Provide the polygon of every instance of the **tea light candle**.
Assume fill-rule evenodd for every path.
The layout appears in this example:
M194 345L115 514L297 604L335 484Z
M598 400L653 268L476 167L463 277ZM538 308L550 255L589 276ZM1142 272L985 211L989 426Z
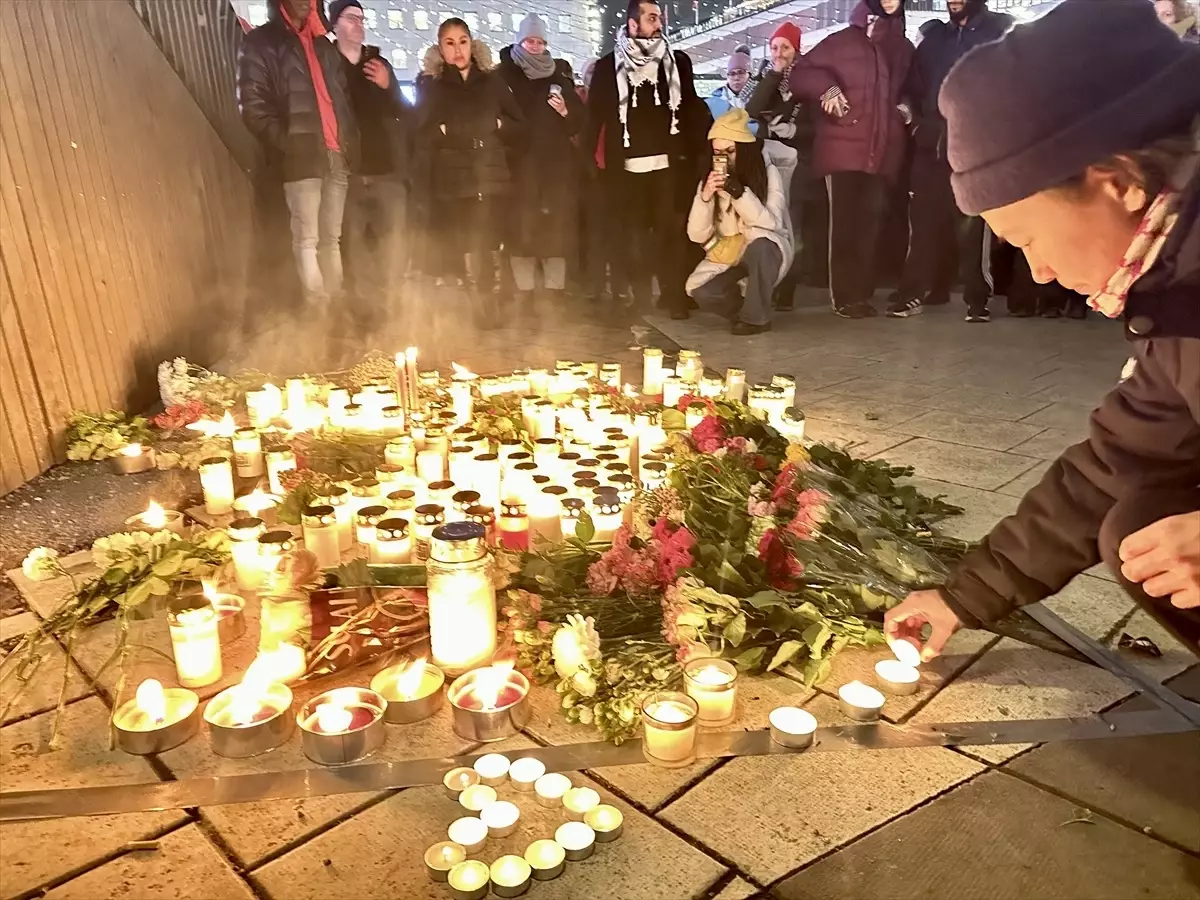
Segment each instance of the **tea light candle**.
M257 591L261 583L262 575L259 560L259 545L258 540L265 532L265 525L261 519L252 517L244 517L233 520L227 530L230 540L230 551L234 567L235 581L241 590Z
M493 787L483 784L477 784L464 789L458 799L461 806L465 809L472 812L478 812L497 801L497 792Z
M278 642L272 646L261 648L251 667L260 667L269 674L272 681L283 684L290 684L304 675L307 669L307 661L304 649L294 643Z
M375 539L370 548L369 555L370 562L380 564L394 564L407 563L411 560L412 542L407 520L399 518L386 518L379 521L375 531Z
M793 749L804 749L811 745L814 733L817 727L817 721L811 713L795 707L780 707L772 710L768 716L771 739L777 744Z
M875 663L874 670L878 684L887 692L896 695L912 695L919 689L919 672L917 668L906 664L896 659L885 659Z
M254 477L261 476L264 471L264 462L260 435L254 428L235 430L232 440L232 446L235 468L239 477Z
M533 842L529 845L524 854L524 859L530 866L533 879L541 881L551 880L561 875L565 867L565 849L554 840L541 839Z
M386 702L382 696L366 688L344 687L330 690L318 695L303 706L296 718L301 731L303 753L311 760L323 765L339 765L355 761L371 754L383 744L386 738L384 719Z
M699 720L702 725L719 726L727 724L735 719L737 669L733 664L726 660L714 658L699 658L688 661L684 667L685 692L697 703Z
M538 804L547 808L556 808L561 806L563 797L572 787L570 779L562 773L549 773L541 777L535 782L534 789Z
M532 867L523 857L514 855L505 855L493 862L490 868L491 890L497 897L512 898L520 896L529 889Z
M431 880L437 882L447 882L449 871L456 865L465 861L467 857L466 849L462 845L452 841L444 841L435 844L428 848L423 856L427 873Z
M258 518L268 525L275 525L277 518L277 509L281 502L281 498L275 495L266 493L260 489L256 489L249 494L236 498L233 502L233 510L241 515Z
M457 819L450 824L447 832L449 840L463 846L467 855L471 856L482 850L488 836L488 828L478 816L465 816Z
M497 801L488 805L479 811L479 817L488 828L488 835L492 838L506 837L515 831L519 817L519 810L516 805L508 801Z
M122 447L109 458L110 466L115 473L128 475L141 473L154 468L156 464L155 455L151 448L145 448L139 443L130 443Z
M252 664L243 681L219 693L207 704L203 717L209 726L210 744L215 755L227 758L244 758L254 756L271 750L288 740L295 726L295 718L289 713L293 695L285 685L268 681L265 670L256 671Z
M913 643L906 639L888 639L888 646L898 661L908 666L915 667L919 666L921 662L921 650Z
M178 680L183 687L202 687L218 681L222 675L222 663L217 614L211 602L200 594L176 598L168 609L168 623Z
M546 767L540 760L534 757L522 757L512 762L508 770L508 776L514 788L521 792L533 792L535 783L546 773Z
M472 786L480 784L480 776L473 768L463 767L457 767L448 771L443 778L443 790L450 799L457 801L463 791Z
M562 804L566 811L567 818L573 821L583 821L586 814L600 805L600 795L590 787L572 787L562 796Z
M197 731L199 719L198 713L199 699L194 692L182 688L164 689L158 680L148 679L139 684L134 698L119 706L113 714L112 723L117 746L127 753L142 755L163 752L186 741Z
M643 350L643 379L642 394L653 397L663 392L663 351L659 348L648 347Z
M488 865L477 860L469 859L454 866L448 873L447 881L453 900L483 900L489 891L490 869ZM472 852L468 846L468 855Z
M876 720L885 701L884 695L876 689L856 680L839 687L838 692L841 708L844 714L853 719L866 722Z
M319 566L325 568L337 566L340 562L339 538L334 509L329 506L309 506L302 513L302 525L305 548L315 554Z
M268 450L265 455L269 486L271 493L282 496L285 492L280 476L283 472L297 469L295 455L291 449L284 448L282 449Z
M508 779L510 767L510 761L505 755L493 753L479 757L475 762L473 768L479 774L482 784L495 787L504 784Z
M229 460L223 457L208 457L199 462L199 472L206 511L213 516L231 512L235 495L232 466Z
M559 826L555 833L555 841L564 848L566 860L579 861L587 858L592 855L595 845L596 835L591 827L582 822L571 821Z
M675 692L659 692L648 695L642 705L643 731L643 751L648 760L657 764L670 767L683 767L693 762L697 729L698 704L686 694Z
M583 820L595 833L595 841L600 842L610 842L616 840L623 833L623 814L615 806L600 804L586 813Z
M184 520L181 512L174 510L167 510L151 499L146 510L127 519L124 525L133 530L152 534L164 530L173 532L182 536L184 532Z

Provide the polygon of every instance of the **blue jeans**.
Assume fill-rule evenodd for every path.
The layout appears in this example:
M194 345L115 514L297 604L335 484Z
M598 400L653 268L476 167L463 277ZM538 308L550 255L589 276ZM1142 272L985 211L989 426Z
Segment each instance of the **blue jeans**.
M322 178L305 179L284 183L284 190L290 216L294 255L301 282L307 296L311 298L327 298L341 294L343 276L340 244L343 218L348 182L348 171L337 154L330 171Z

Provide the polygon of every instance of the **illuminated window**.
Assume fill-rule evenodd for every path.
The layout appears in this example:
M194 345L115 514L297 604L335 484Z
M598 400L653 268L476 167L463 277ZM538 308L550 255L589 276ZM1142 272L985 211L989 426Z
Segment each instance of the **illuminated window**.
M569 34L571 31L571 18L567 15L558 15L558 33L563 34Z
M404 16L402 10L394 9L388 9L388 24L390 29L402 29L404 26Z
M424 31L430 28L428 13L422 9L418 9L413 12L415 30Z
M374 30L377 24L377 11L371 8L364 8L364 21L367 28Z
M489 26L492 31L498 31L502 29L503 25L502 15L498 13L488 13L488 18Z
M408 55L406 50L402 48L393 48L390 55L394 68L401 70L406 69L408 65Z
M520 26L523 16L518 13L514 13L511 17L512 27L514 31L520 31Z
M478 17L476 13L472 12L467 12L464 17L470 31L473 33L478 30Z
M250 25L256 27L267 23L268 11L266 3L252 3L248 8L248 20Z

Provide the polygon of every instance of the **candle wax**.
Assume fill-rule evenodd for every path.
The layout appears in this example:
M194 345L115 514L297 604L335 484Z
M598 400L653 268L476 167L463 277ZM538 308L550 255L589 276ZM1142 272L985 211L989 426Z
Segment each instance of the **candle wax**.
M482 710L503 709L516 703L521 699L523 693L515 686L508 683L500 692L494 705L487 705L477 696L473 689L466 691L455 701L460 707L470 710Z
M346 706L346 710L351 713L350 723L341 731L325 731L318 722L319 709L312 714L305 724L305 728L316 733L325 734L339 734L360 730L373 722L377 717L377 712L365 706Z

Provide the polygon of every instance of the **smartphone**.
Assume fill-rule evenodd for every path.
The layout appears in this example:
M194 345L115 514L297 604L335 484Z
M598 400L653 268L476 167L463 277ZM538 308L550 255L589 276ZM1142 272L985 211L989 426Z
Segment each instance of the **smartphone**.
M373 59L377 59L381 57L381 52L379 46L364 45L362 49L361 63L364 64Z
M728 172L728 165L729 159L727 155L722 153L713 154L712 165L712 171L716 174L722 176L727 176Z
M557 84L552 84L549 88L549 96L554 97L561 98L563 94L563 90L561 86Z

